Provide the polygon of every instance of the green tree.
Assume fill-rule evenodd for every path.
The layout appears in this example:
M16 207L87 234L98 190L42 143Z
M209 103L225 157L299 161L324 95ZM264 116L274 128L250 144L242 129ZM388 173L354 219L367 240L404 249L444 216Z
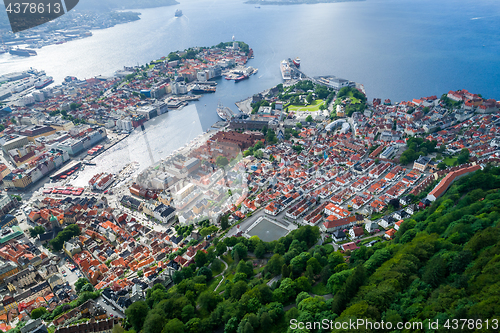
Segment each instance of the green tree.
M266 252L266 248L263 242L259 242L255 249L254 253L256 257L260 259L264 257L264 255Z
M221 221L221 228L222 230L226 230L229 226L228 216L227 215L223 215L225 216L222 216Z
M37 319L41 317L47 313L47 309L44 307L40 307L33 310L32 309L31 315L30 315L32 319Z
M240 242L241 243L237 243L233 248L231 252L232 258L234 259L236 255L237 255L239 259L243 259L247 257L247 253L248 249L244 244Z
M302 128L302 124L299 122L297 122L296 125L297 128Z
M274 248L273 252L277 254L284 255L286 251L285 248L284 244L280 242L277 242Z
M322 267L321 266L317 259L313 257L314 258L310 258L307 262L307 267L311 266L314 273L315 274L319 274L321 270Z
M307 121L305 122L313 122L313 119L311 115L308 115L305 120Z
M249 278L253 275L253 266L251 262L249 261L248 263L241 259L237 266L236 271L238 273L244 273L248 279Z
M196 254L194 259L197 267L201 267L205 265L207 262L207 254L203 251L198 250Z
M185 306L184 306L181 313L182 319L185 322L187 322L195 316L195 308L193 305L189 304Z
M443 161L439 163L438 163L437 167L439 168L437 169L443 170L447 168L447 164Z
M45 228L42 226L35 226L35 228L30 228L29 230L30 236L34 238L45 233Z
M260 327L262 328L266 328L271 327L271 326L273 322L271 318L267 312L263 312L260 317Z
M307 103L310 104L313 102L313 97L312 93L309 93L306 98Z
M284 265L284 261L282 256L276 253L269 259L267 266L268 270L268 271L275 275L279 274L281 270L283 265Z
M446 272L446 264L441 256L437 256L430 260L426 266L424 272L422 276L422 280L427 283L434 287L436 287L441 283L445 276Z
M210 235L218 230L218 228L216 226L212 225L201 229L200 231L200 235L204 238Z
M179 319L175 318L171 320L167 322L167 323L164 327L162 333L184 333L185 331L185 325Z
M469 161L470 153L468 149L467 148L463 148L457 159L458 164L463 164L468 162Z
M130 323L137 332L140 331L143 326L146 317L148 313L149 309L148 305L143 301L138 301L133 303L125 310L125 314L129 323ZM165 332L170 332L169 330Z
M296 290L305 291L310 291L311 289L311 283L310 283L308 278L304 276L302 276L295 280L295 284Z
M207 311L209 311L217 306L217 304L220 300L220 296L212 291L208 290L201 293L198 299L198 305L199 303L201 309L203 309Z
M216 246L216 252L217 256L221 256L222 255L227 251L227 247L223 242L219 242Z
M231 291L231 297L232 297L237 300L239 300L243 294L247 291L247 283L244 281L238 281L232 286Z
M224 156L218 156L216 159L216 164L220 167L224 167L228 165L229 163L228 159Z
M142 331L145 333L154 333L161 332L165 321L163 317L160 315L156 313L151 312L146 318L144 322L144 326Z
M94 290L94 288L92 284L90 283L85 284L81 289L80 292L93 292Z
M212 279L212 272L208 267L204 266L200 268L197 273L197 276L203 275L206 276L206 281L208 281Z
M84 285L88 284L91 282L86 278L79 278L75 283L74 287L77 292L81 292L80 291Z

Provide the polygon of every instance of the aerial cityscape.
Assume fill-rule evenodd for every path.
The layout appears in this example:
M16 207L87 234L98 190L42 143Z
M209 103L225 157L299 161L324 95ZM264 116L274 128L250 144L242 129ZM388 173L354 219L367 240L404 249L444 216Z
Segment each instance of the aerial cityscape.
M320 46L313 54L298 43L283 53L277 45L252 38L252 28L241 36L228 29L199 43L198 35L182 34L197 17L214 9L204 0L191 4L160 0L144 2L91 2L41 26L14 34L0 23L0 313L0 331L14 333L104 332L108 333L203 332L246 333L271 332L498 332L499 326L497 261L500 250L500 100L498 84L467 67L465 60L450 59L471 81L469 85L451 75L448 86L439 82L441 75L428 70L425 85L397 76L378 84L371 75L359 76L357 60L316 64L324 56ZM376 6L373 1L248 1L230 5L259 15L312 10L320 17L322 9L360 12L367 6ZM135 58L135 44L161 43L160 33L153 29L124 46L131 54L98 58L102 48L114 49L100 41L120 38L131 25L148 24L173 32L178 43L164 43L160 49ZM497 78L496 60L489 62L494 42L484 41L463 52L475 54ZM46 55L68 55L58 65ZM479 14L466 24L489 19ZM406 0L408 6L416 6L416 0ZM347 38L342 48L351 48Z

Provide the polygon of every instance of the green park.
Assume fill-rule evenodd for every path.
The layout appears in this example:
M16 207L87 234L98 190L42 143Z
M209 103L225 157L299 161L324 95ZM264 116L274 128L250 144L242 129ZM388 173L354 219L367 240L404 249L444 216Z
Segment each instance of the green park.
M321 99L317 99L317 100L312 101L312 103L308 105L300 105L292 104L287 106L289 112L290 111L306 111L310 112L319 111L321 106L325 105L325 101Z

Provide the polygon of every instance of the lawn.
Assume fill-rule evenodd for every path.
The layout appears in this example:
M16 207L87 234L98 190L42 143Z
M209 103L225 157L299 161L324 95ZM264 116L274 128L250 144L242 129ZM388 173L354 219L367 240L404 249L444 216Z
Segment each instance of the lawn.
M351 98L350 96L351 102L351 104L357 104L361 102L358 98L352 96Z
M330 293L330 292L326 286L322 283L320 283L322 282L318 283L312 287L312 293L317 295L321 295L322 296Z
M223 271L225 267L224 263L218 259L215 259L214 262L217 261L221 262L220 263L220 269L216 270L213 270L212 272L213 276L215 276L219 274ZM213 266L213 263L212 264Z
M229 265L231 265L233 263L233 259L229 253L227 254L222 256L221 258Z
M322 99L320 99L313 101L310 105L306 106L300 105L289 105L288 108L289 111L308 111L312 112L315 111L319 111L319 107L325 103Z
M456 157L445 157L443 161L449 166L453 166L456 164L454 164L457 159Z
M214 291L214 289L217 287L218 283L224 278L221 276L218 277L213 279L212 280L209 285L208 288L209 290Z

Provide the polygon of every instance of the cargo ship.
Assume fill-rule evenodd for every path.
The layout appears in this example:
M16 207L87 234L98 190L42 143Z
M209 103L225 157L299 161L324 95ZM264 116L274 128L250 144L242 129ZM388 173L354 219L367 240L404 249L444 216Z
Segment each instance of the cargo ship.
M9 52L10 54L14 55L25 56L23 57L36 56L37 54L37 52L33 50L27 49L22 49L18 48L16 49L10 49Z
M290 80L291 78L291 70L289 64L287 60L283 60L280 64L280 67L282 75L283 80Z
M41 78L40 79L35 86L36 89L41 89L54 82L52 77L50 76L46 76Z
M200 85L196 84L191 91L193 93L212 93L216 92L216 87L212 87Z
M175 13L175 17L180 17L184 14L182 14L182 10L177 9Z
M222 120L227 121L236 115L234 113L230 108L227 107L224 107L222 103L219 101L217 109L217 113Z
M293 62L294 64L297 68L300 67L300 58L298 57L294 59Z

